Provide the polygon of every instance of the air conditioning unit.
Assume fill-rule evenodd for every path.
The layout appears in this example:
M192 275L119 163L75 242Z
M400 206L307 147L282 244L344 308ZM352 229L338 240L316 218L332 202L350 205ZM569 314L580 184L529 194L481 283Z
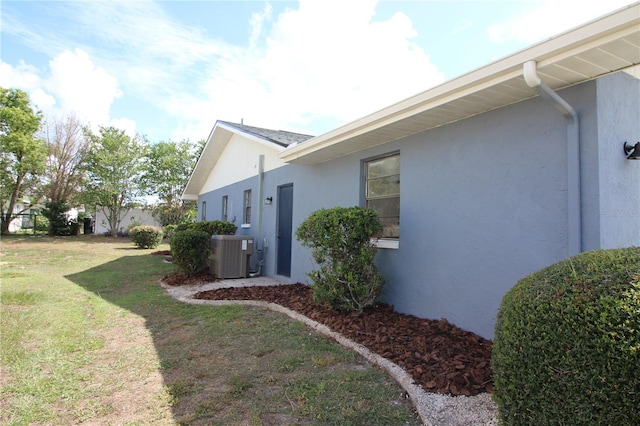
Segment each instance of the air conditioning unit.
M253 238L248 236L228 235L213 235L211 239L211 249L212 253L210 261L210 273L219 279L236 278L245 278L249 276L249 257L253 251Z

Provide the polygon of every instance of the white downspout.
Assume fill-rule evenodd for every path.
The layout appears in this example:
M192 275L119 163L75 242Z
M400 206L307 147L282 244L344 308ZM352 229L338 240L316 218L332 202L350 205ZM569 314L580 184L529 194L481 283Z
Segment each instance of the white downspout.
M250 274L250 277L256 277L261 275L264 260L263 243L264 239L263 232L264 189L264 155L259 155L258 164L258 231L257 244L258 254L257 271Z
M537 65L535 61L529 61L523 64L523 76L528 86L532 88L542 97L553 105L565 118L567 122L567 166L568 178L567 182L568 212L568 256L574 256L582 252L581 207L580 170L579 129L579 117L575 110L563 99L543 82L537 74Z

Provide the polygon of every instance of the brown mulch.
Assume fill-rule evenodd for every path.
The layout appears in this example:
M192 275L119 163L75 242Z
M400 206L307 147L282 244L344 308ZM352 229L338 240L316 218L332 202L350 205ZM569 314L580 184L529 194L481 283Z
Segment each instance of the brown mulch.
M425 391L444 394L470 396L494 391L490 366L492 342L470 332L461 329L449 323L444 319L437 321L419 318L394 312L391 306L381 303L365 309L362 313L345 314L335 310L314 304L312 300L312 288L301 284L261 287L225 288L196 293L195 298L213 300L260 300L275 303L293 310L318 322L362 345L402 367ZM164 278L174 285L186 284L186 277L175 274ZM194 280L188 279L190 284L197 282L212 282L210 274L203 274Z

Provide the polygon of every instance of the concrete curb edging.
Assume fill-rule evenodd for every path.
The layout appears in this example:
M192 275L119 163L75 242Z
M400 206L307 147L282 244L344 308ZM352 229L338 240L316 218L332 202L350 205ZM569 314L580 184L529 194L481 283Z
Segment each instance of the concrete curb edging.
M481 394L473 397L457 396L456 397L426 392L414 383L410 375L398 365L344 336L331 330L326 326L311 319L295 311L274 303L254 300L210 300L194 299L189 296L180 296L169 291L172 297L182 302L197 305L223 306L228 305L245 305L266 308L283 314L302 323L361 355L370 362L386 370L392 377L405 391L411 400L424 426L465 426L478 425L493 426L497 425L495 406L489 394ZM170 286L165 285L161 280L160 285L170 291Z

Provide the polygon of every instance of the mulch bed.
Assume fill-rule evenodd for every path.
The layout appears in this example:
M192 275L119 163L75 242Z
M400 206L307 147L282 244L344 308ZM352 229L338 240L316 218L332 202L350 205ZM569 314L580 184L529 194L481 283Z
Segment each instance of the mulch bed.
M490 365L492 342L470 332L461 329L449 323L444 319L437 321L419 318L395 312L391 306L381 303L366 309L361 313L346 314L312 303L312 288L301 284L262 287L224 288L197 293L194 298L212 300L260 300L279 304L323 324L405 369L425 391L451 395L463 395L470 396L494 390ZM188 278L177 273L164 278L169 285L194 284L214 281L209 274Z

